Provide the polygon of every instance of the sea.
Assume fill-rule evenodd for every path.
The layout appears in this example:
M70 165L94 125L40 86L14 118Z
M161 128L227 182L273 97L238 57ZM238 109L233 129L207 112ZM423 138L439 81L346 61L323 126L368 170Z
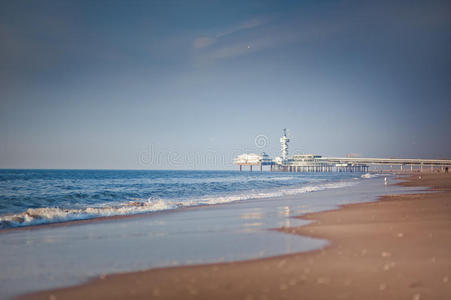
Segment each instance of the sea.
M311 173L307 175L298 173L221 171L158 171L106 170L0 170L0 228L18 227L112 216L133 215L161 211L174 210L179 208L220 204L259 198L267 198L343 187L355 184L355 175L350 173Z
M328 241L278 232L274 228L306 225L310 222L294 217L313 212L335 209L344 204L372 201L385 194L417 192L418 188L409 188L393 185L396 180L388 174L339 173L308 173L228 171L116 170L4 170L0 174L0 299L9 299L25 293L79 284L106 274L144 270L149 268L244 260L313 250L327 246Z

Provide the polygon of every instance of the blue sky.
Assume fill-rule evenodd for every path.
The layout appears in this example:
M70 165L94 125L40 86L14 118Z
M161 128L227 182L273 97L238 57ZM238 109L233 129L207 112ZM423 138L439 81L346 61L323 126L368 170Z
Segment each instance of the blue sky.
M0 168L231 169L231 160L237 153L266 151L273 156L279 155L279 138L283 127L290 128L290 153L313 153L336 156L354 153L369 157L398 157L451 158L451 3L444 1L210 1L0 1ZM259 148L254 141L259 134L265 136L265 146Z

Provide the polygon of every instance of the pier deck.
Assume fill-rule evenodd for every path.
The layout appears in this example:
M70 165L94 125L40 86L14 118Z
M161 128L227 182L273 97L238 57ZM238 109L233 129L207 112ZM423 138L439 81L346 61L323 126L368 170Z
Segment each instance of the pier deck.
M241 172L243 166L249 166L252 172L252 166L259 166L261 172L264 165L269 165L271 171L300 172L368 172L370 166L394 166L398 166L400 171L406 170L431 171L446 171L451 165L451 160L425 159L410 159L388 158L357 158L335 157L327 157L303 155L295 155L288 159L276 162L275 160L271 162L267 160L263 161L235 161L235 164L239 165Z

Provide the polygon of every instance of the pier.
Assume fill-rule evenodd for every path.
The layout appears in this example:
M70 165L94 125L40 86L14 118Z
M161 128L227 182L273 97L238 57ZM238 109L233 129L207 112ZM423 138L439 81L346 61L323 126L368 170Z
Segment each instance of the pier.
M274 166L272 169L276 171L293 172L368 172L369 166L365 163L348 161L344 160L338 161L331 161L321 156L317 155L305 154L307 155L294 155L284 160L280 160L276 159L274 162Z
M241 172L243 166L249 166L251 172L253 166L259 167L261 172L264 165L270 165L270 171L293 172L368 172L370 166L377 167L379 166L390 167L389 171L398 171L439 172L448 172L449 167L451 167L451 160L443 159L423 159L417 158L413 159L393 158L366 158L344 157L323 157L319 155L307 154L296 154L288 157L288 144L289 140L285 128L283 134L280 140L281 144L281 157L276 157L273 161L266 153L258 154L253 153L239 155L234 160L234 164L238 165Z

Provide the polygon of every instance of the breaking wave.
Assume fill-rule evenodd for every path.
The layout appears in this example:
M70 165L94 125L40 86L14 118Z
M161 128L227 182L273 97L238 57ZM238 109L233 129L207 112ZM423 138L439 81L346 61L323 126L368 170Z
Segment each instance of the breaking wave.
M362 175L361 174L361 178L367 178L365 179L373 178L381 176L380 174L375 174L367 173Z
M254 190L238 194L233 194L224 196L204 197L189 199L185 199L182 201L162 199L153 199L151 198L143 200L138 199L117 204L118 205L106 205L73 209L67 209L56 207L30 208L21 213L11 214L0 216L0 228L9 228L63 222L78 220L83 220L104 217L133 215L177 209L177 208L207 205L221 204L252 199L268 198L299 194L337 188L341 188L357 184L356 181L342 181L338 182L308 185L301 187L275 190L259 191Z

